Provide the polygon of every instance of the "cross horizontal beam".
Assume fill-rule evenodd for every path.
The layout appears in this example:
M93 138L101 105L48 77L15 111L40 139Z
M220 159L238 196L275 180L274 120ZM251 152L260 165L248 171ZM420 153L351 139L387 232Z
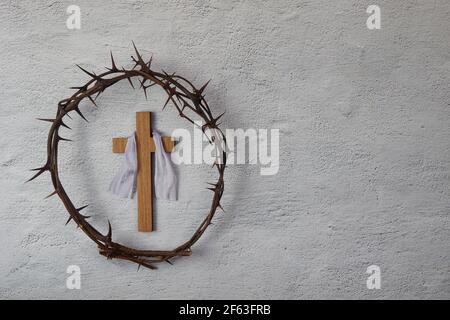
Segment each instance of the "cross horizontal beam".
M113 153L124 153L127 143L128 138L120 137L118 138L113 138L112 141L112 145ZM175 146L175 142L172 137L162 137L162 141L164 148L166 152L172 152ZM150 138L150 152L155 152L156 150L155 142L154 142L153 138Z

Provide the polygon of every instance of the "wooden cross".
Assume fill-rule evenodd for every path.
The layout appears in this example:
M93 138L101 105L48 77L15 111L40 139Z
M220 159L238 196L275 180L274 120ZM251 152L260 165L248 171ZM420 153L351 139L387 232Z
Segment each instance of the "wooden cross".
M153 223L152 202L153 198L152 183L152 166L151 153L156 151L155 143L152 137L151 118L151 112L136 112L136 131L137 165L137 190L138 212L138 231L145 232L149 232L153 231ZM113 153L124 153L128 138L112 138L113 149ZM162 137L162 141L165 151L169 152L173 151L175 143L172 137Z

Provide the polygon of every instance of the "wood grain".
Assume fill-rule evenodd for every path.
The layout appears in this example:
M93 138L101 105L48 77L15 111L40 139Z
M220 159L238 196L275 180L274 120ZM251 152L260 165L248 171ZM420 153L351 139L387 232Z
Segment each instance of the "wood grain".
M118 137L120 138L113 138L112 141L112 149L113 153L124 153L125 151L126 146L128 138L122 137ZM172 152L174 148L176 143L173 139L172 137L162 137L162 141L164 148L166 152ZM154 142L153 138L150 138L150 147L149 147L151 152L155 152L156 150L155 142Z
M153 231L152 194L153 196L152 187L152 179L151 168L152 164L151 155L150 144L153 139L151 139L151 112L136 112L136 141L138 166L137 181L138 222L138 231L145 232L149 232Z

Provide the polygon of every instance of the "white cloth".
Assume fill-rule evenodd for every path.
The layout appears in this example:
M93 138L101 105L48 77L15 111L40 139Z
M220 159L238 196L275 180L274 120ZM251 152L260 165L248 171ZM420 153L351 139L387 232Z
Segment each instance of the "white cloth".
M157 131L153 131L153 139L155 142L156 149L155 156L155 173L154 178L155 194L157 198L161 199L170 200L174 201L177 200L177 179L176 175L171 158L169 154L165 152L160 134Z
M174 168L169 154L166 153L163 146L160 135L157 131L153 131L153 138L155 142L156 149L155 156L155 173L154 178L155 194L158 199L173 200L177 200L177 180ZM125 151L125 159L119 171L111 182L109 189L112 193L125 198L132 198L136 188L137 163L136 142L135 133L128 138L128 139Z
M137 165L136 149L136 145L135 132L128 138L125 150L125 159L120 169L113 179L110 184L109 189L112 193L124 198L132 198L135 190L136 181Z

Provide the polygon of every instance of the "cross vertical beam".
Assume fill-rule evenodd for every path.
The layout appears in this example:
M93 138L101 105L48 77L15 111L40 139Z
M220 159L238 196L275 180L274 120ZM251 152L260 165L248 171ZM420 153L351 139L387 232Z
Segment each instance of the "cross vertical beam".
M152 134L151 125L151 112L136 112L136 136L137 158L138 167L137 178L137 191L138 213L138 231L145 232L149 232L153 231L153 219L152 194L153 196L152 187L152 163L151 150L150 146L152 141L151 134Z
M136 112L136 124L137 172L137 184L138 220L138 231L145 232L150 232L154 230L153 221L153 211L152 202L153 198L152 167L151 152L156 152L156 144L152 137L151 116L151 112ZM128 138L120 137L112 138L112 149L113 153L125 153ZM175 145L175 140L171 137L166 136L162 138L162 142L165 152L173 152Z

